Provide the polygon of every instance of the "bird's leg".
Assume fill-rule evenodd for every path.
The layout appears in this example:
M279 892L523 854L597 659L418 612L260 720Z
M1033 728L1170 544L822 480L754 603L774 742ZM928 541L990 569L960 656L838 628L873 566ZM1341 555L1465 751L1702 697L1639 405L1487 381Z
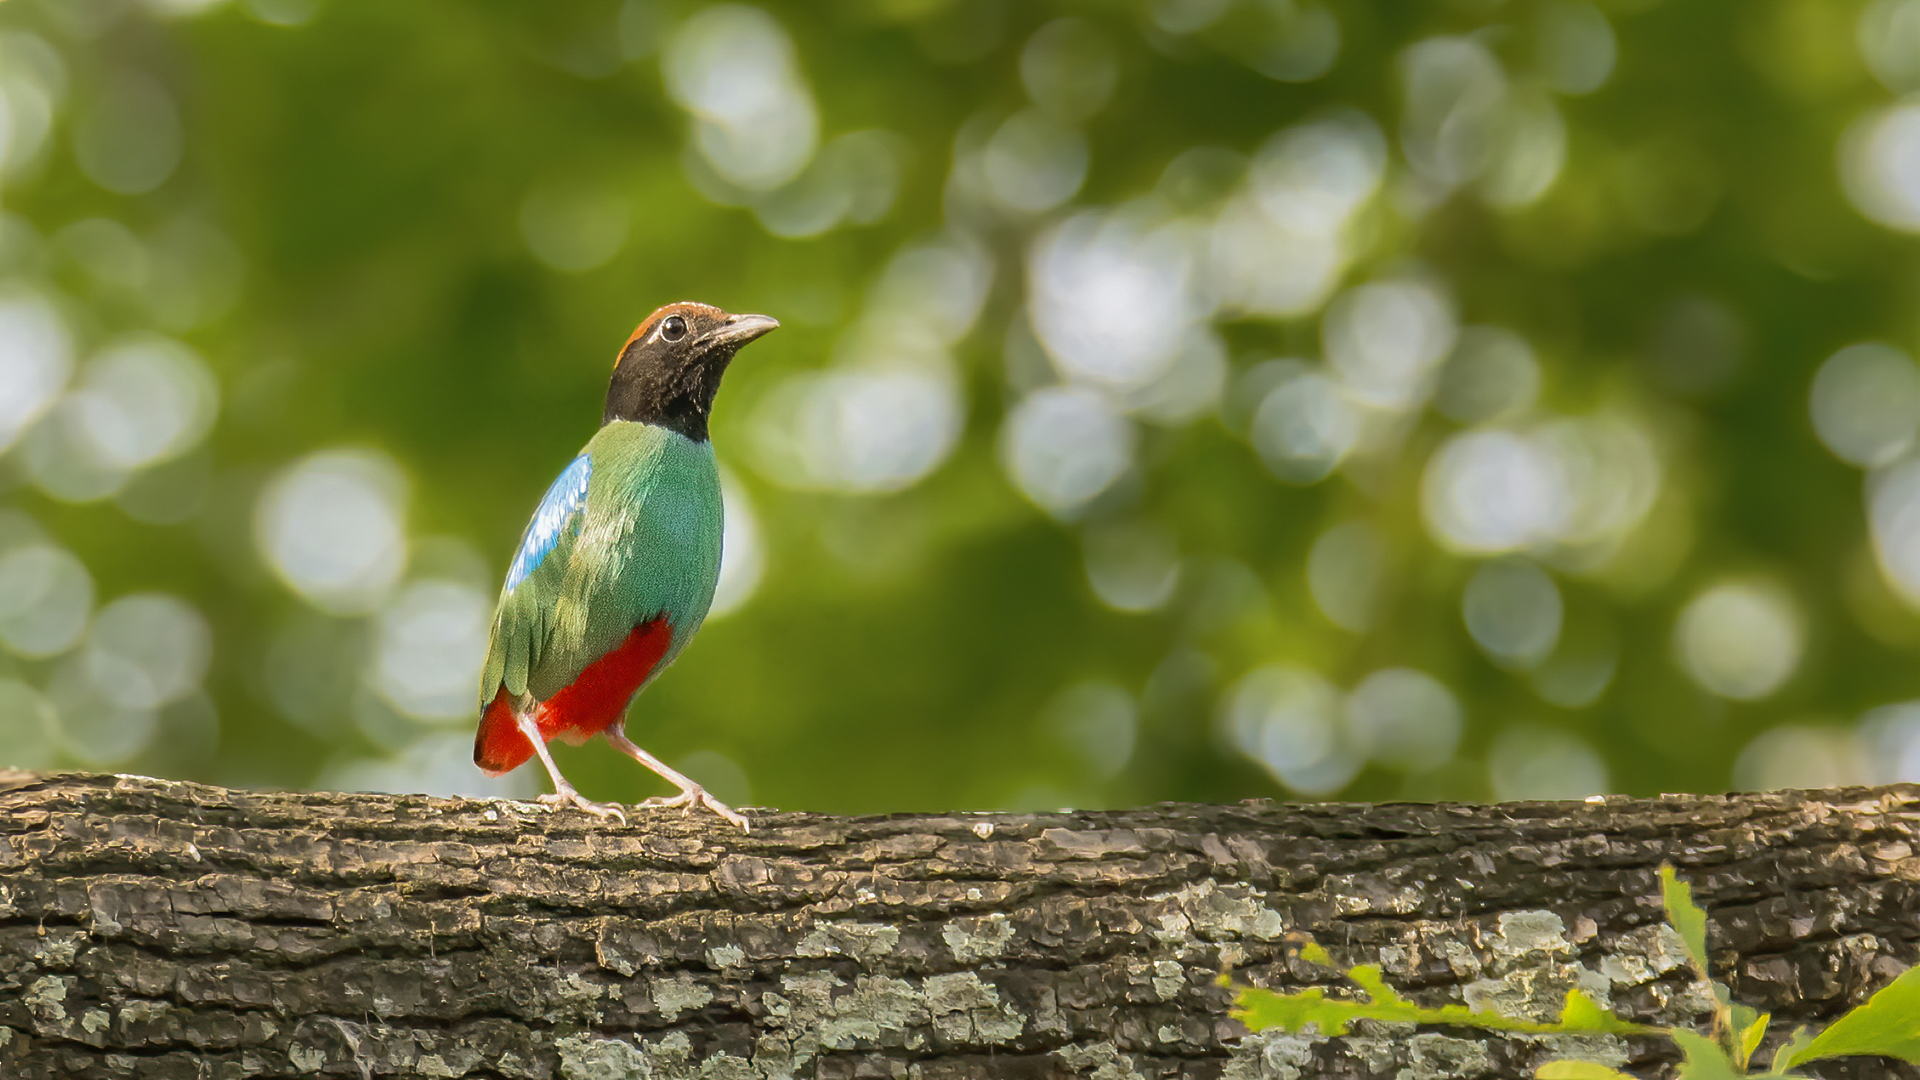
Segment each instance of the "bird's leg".
M561 774L533 717L533 710L524 704L513 711L516 725L522 734L529 740L548 772L555 788L554 794L538 796L538 801L549 806L571 805L603 819L618 819L623 825L627 823L624 813L617 805L596 803L584 798Z
M701 805L745 831L750 830L748 818L716 799L696 782L662 762L626 737L623 723L617 723L606 730L608 741L618 750L627 755L679 788L678 796L649 798L642 805L670 807L685 806L690 813Z

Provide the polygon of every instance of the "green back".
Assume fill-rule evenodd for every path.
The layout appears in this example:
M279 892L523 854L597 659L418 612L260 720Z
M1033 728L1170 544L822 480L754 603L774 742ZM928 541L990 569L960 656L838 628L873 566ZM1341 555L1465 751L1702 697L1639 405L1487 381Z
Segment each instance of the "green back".
M527 692L543 701L571 683L587 666L620 643L634 626L664 614L673 628L669 649L648 681L671 663L701 624L711 603L719 572L723 519L717 469L711 445L649 424L615 421L604 425L583 450L593 463L585 498L552 549L529 576L500 596L481 687L483 710L503 683L514 697Z

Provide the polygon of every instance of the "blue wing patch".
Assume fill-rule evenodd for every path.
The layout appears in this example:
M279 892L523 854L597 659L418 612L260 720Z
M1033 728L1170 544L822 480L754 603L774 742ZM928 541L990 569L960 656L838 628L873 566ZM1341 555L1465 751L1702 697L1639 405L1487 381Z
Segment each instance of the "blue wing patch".
M589 455L581 454L556 478L545 494L528 526L508 572L506 587L509 592L535 571L557 543L566 527L579 510L586 497L592 465Z

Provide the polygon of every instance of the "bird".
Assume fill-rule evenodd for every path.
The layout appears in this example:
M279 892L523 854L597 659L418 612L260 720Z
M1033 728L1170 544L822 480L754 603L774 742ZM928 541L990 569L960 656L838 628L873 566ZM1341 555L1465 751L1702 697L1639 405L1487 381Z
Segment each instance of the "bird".
M535 509L509 565L494 616L481 683L474 761L489 776L504 775L537 753L555 788L539 800L555 808L571 805L599 817L627 823L620 806L588 801L562 776L546 744L556 738L578 745L603 732L609 744L679 788L677 796L648 799L644 805L703 808L746 830L747 818L634 743L625 733L625 714L634 697L676 659L703 622L715 592L721 562L723 514L717 463L709 437L709 416L722 377L739 349L780 325L765 315L729 314L705 303L681 302L662 306L642 321L616 355L600 428L551 484Z

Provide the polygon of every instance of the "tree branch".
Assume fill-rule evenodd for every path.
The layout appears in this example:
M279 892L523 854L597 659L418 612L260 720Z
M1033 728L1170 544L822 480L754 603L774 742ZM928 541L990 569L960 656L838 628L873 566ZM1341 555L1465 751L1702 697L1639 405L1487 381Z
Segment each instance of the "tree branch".
M1737 995L1792 1022L1825 1024L1920 957L1920 787L1579 803L1167 806L1112 812L831 817L762 811L750 835L679 811L633 810L629 828L521 802L373 795L255 793L132 777L0 774L0 1075L22 1078L332 1076L616 1077L1221 1078L1522 1076L1548 1054L1592 1056L1649 1076L1662 1070L1661 1045L1374 1028L1338 1039L1247 1033L1228 1017L1219 972L1273 987L1334 980L1290 947L1309 934L1343 963L1381 962L1396 989L1423 1002L1463 1001L1545 1018L1574 984L1636 1020L1688 1023L1707 1008L1659 914L1656 867L1674 862L1712 914L1710 945ZM1874 1061L1851 1075L1908 1075Z

